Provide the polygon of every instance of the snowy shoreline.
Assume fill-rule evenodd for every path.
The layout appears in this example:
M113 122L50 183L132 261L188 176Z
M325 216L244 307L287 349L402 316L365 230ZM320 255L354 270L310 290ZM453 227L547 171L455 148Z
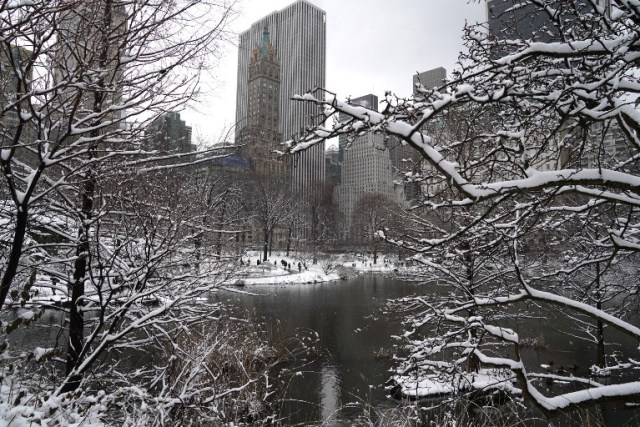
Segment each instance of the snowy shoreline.
M395 266L395 258L385 255L380 255L376 263L373 263L373 257L369 255L338 254L324 257L314 264L308 259L302 259L292 256L287 256L282 253L274 253L268 261L258 263L261 254L257 252L248 252L246 258L243 258L241 269L238 276L229 280L227 284L237 286L299 284L325 283L345 279L366 273L391 273L397 270Z
M273 252L269 261L257 263L262 254L257 251L249 251L243 256L239 267L234 275L223 283L223 287L239 287L257 285L292 285L322 283L344 280L368 273L392 274L396 270L397 257L386 255L380 255L375 265L371 255L345 253L320 256L317 263L313 264L308 254L295 253L291 256L286 256L284 252ZM31 307L35 305L50 306L65 306L69 304L68 288L66 283L53 280L45 274L37 273L34 285L31 289L29 299L25 306ZM21 302L9 299L8 306L19 307Z

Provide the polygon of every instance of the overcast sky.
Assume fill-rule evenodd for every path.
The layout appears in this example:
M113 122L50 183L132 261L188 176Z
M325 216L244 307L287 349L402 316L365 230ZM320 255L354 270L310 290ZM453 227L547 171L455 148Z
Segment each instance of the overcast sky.
M470 23L482 22L486 19L485 4L483 0L308 0L325 11L327 18L327 88L344 98L351 95L355 97L371 93L381 98L385 90L390 90L403 97L411 93L412 77L415 73L442 66L450 72L462 47L461 36L465 21ZM204 84L205 93L197 107L183 112L182 116L193 129L195 138L200 137L212 142L217 139L223 130L232 126L235 118L236 79L237 71L237 37L233 37L235 46L228 46L220 65L212 71L216 83ZM239 14L232 24L231 29L238 34L267 14L291 4L294 0L239 0Z

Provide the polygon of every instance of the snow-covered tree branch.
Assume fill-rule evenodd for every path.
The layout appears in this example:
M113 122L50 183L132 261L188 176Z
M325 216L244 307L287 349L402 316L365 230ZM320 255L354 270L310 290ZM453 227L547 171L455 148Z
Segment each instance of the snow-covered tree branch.
M225 283L237 265L219 249L221 233L235 233L238 224L227 219L233 212L233 188L219 186L207 163L224 154L218 149L189 153L161 153L150 144L154 136L150 126L163 113L178 110L198 96L200 76L214 65L222 44L228 41L227 24L235 12L233 1L184 1L58 0L45 2L19 1L0 2L0 161L0 309L3 331L0 395L0 418L12 411L15 422L68 424L84 417L92 423L130 402L140 406L126 410L145 412L151 404L155 423L166 423L185 414L175 409L191 393L190 403L212 404L230 397L247 396L245 389L265 380L268 362L229 383L212 384L193 380L210 374L214 383L221 373L210 371L195 359L208 358L213 350L230 344L221 340L198 351L188 352L191 342L184 337L208 325L222 328L219 305L208 302L209 293ZM45 308L60 311L67 319L57 347L17 349L8 347L10 331L37 320ZM131 367L129 361L137 353L157 353L153 365ZM193 364L184 363L184 373L176 374L175 357L193 356ZM163 388L157 385L171 376L176 383ZM40 364L32 377L33 360Z
M575 320L565 333L586 335L594 343L594 372L604 367L604 327L611 326L637 341L639 328L629 320L629 300L638 296L637 263L640 247L640 110L640 73L638 69L640 4L630 0L590 1L523 0L508 3L543 17L545 25L526 37L510 34L490 34L486 25L469 26L464 31L465 51L460 54L458 67L446 84L437 89L417 85L417 95L405 100L387 92L385 109L379 113L341 100L337 95L321 88L295 97L297 101L319 105L334 125L309 128L305 136L286 144L292 154L338 135L380 132L400 138L423 156L424 168L411 179L422 183L423 198L404 215L413 225L383 231L387 240L413 252L412 261L423 266L422 281L449 290L403 302L414 311L409 323L410 353L395 379L410 394L438 383L451 384L451 377L470 378L467 372L478 372L481 365L502 367L514 375L485 377L479 382L526 395L547 415L611 400L638 401L640 390L633 368L637 354L627 354L629 371L615 378L617 385L597 386L584 377L579 390L546 397L534 383L536 367L526 367L519 350L530 337L518 336L509 326L522 302L558 306ZM507 386L509 378L517 380L519 391ZM338 113L349 118L339 122Z

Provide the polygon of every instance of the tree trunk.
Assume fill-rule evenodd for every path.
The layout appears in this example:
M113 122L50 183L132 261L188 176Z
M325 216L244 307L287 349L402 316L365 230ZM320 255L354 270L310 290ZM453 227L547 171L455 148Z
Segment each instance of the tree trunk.
M463 257L466 273L467 290L472 297L475 293L474 286L474 257L472 253L470 244L467 242L462 242L462 249L466 251ZM468 373L478 372L480 368L480 359L473 353L471 353L468 358L467 371ZM470 333L473 340L476 341L478 337L476 329L472 329ZM470 317L474 316L474 311L471 307L468 311L468 316Z
M73 282L71 282L71 298L69 324L69 338L66 365L66 374L68 378L61 392L74 391L80 384L81 378L80 374L73 374L74 370L81 360L84 337L84 329L83 298L85 291L84 283L89 263L90 250L89 237L96 181L95 173L90 169L84 182L82 196L81 224L78 230L78 243L76 251L76 258L74 265ZM92 151L95 155L95 147Z
M603 323L600 319L597 322L597 338L596 361L596 365L601 368L606 367L605 352L604 332L603 327ZM600 304L597 305L600 306Z
M264 228L263 231L264 235L263 248L263 261L267 261L268 257L269 234L269 232L268 228Z
M199 232L194 238L195 260L195 269L198 274L199 274L200 270L201 250L202 244L202 232Z
M81 223L78 229L78 238L71 293L69 336L66 365L66 373L67 377L62 388L62 392L74 391L81 383L82 375L74 370L82 360L82 354L84 339L84 332L83 297L85 293L85 277L90 266L90 245L89 241L95 194L96 190L98 177L95 168L91 165L87 171L82 185L81 200ZM103 24L101 37L99 66L104 69L108 61L109 43L112 19L112 0L105 0L104 5ZM101 131L98 127L102 120L99 118L91 124L95 128L90 133L91 141L87 153L87 159L97 158L98 141ZM98 82L99 89L94 93L93 102L93 112L99 116L103 109L103 104L105 100L105 82L103 76Z
M0 282L0 311L3 307L16 274L21 257L25 238L28 219L29 201L32 192L41 175L44 165L40 165L32 178L31 183L25 190L22 200L17 199L17 190L15 186L15 176L12 171L11 160L14 154L11 147L3 147L10 150L9 158L0 159L0 164L10 190L17 209L15 226L12 244L11 248L2 278ZM13 136L13 146L18 145L26 125L21 118ZM22 102L18 101L16 109L21 109ZM21 83L23 78L18 78L18 87Z
M293 228L291 225L288 229L287 243L286 250L286 256L288 257L290 253L291 243L292 238Z
M0 310L4 305L5 301L16 273L22 253L22 249L26 232L27 221L28 217L28 203L23 203L19 208L16 217L16 222L11 250L3 277L0 286Z
M218 217L218 232L216 246L216 253L220 258L222 247L222 241L223 235L222 230L224 219L226 212L226 203L224 199L223 199L221 208L220 213ZM224 196L226 199L227 192L225 192ZM204 220L206 221L206 215ZM204 223L206 226L206 222Z
M601 368L606 367L605 354L604 331L604 326L602 321L599 318L596 325L597 329L596 333L597 335L596 360L596 365ZM600 310L602 306L600 290L601 282L599 262L596 265L596 296L597 300L596 304L596 308Z

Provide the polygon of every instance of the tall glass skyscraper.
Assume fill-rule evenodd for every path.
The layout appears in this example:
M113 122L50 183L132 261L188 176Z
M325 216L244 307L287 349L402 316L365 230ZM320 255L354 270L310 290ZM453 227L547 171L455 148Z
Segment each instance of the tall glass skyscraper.
M273 12L251 25L249 29L240 34L236 112L236 136L248 123L248 104L249 92L248 75L251 52L260 43L265 27L269 30L271 42L281 65L280 88L280 109L279 130L284 141L299 135L306 126L314 124L310 118L315 116L320 112L318 108L309 104L290 100L295 94L302 94L317 87L326 87L326 13L306 0L298 0L284 9ZM293 189L304 195L309 194L311 184L324 180L324 146L319 145L295 156L292 162Z

